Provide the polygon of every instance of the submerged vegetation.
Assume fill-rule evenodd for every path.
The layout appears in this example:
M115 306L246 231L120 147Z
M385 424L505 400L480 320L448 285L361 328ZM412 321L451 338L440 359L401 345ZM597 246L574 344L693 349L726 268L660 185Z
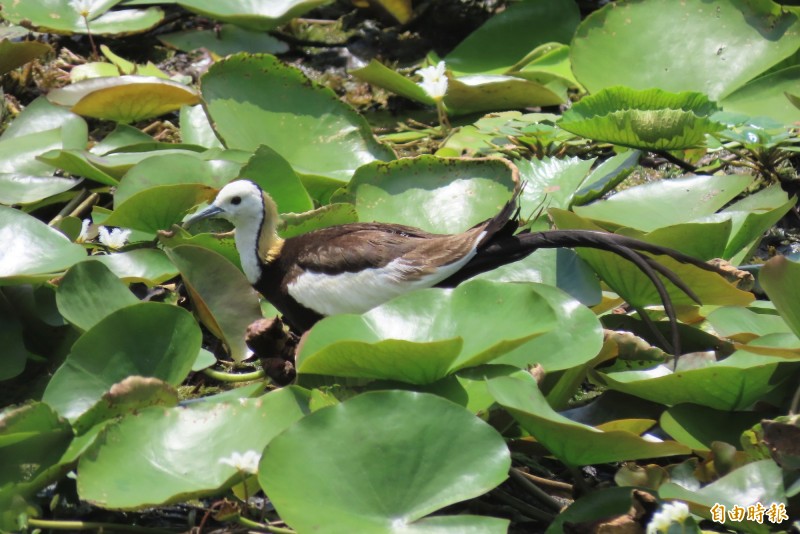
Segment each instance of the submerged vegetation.
M800 278L797 207L800 104L800 9L763 0L631 0L614 3L561 0L343 0L1 1L4 113L0 149L0 471L0 531L123 529L154 532L238 528L275 532L592 532L604 527L653 532L777 532L800 528ZM602 250L543 250L450 289L418 289L363 314L325 317L300 342L271 321L277 313L247 283L226 224L208 220L186 229L179 224L227 183L242 178L253 180L278 203L282 238L356 220L400 223L439 233L458 233L494 215L521 185L520 212L524 229L601 229L665 246L730 269L730 279L658 256L701 299L701 306L664 278L678 314L682 356L667 354L669 326L657 291L634 265Z

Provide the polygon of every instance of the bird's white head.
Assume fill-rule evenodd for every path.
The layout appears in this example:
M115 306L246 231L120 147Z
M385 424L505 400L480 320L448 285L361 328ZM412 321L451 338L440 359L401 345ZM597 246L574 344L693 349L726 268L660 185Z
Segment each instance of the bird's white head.
M219 217L227 220L237 227L243 226L252 221L256 221L260 223L264 215L265 203L264 196L260 188L254 183L248 180L237 180L226 185L220 190L212 204L186 221L187 225L202 219L213 217Z

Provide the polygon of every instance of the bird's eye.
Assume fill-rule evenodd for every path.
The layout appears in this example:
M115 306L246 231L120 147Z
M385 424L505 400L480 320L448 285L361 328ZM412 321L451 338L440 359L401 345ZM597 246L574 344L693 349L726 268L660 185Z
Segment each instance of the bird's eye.
M234 205L238 205L240 204L242 199L241 198L240 196L235 196L231 199L230 203Z

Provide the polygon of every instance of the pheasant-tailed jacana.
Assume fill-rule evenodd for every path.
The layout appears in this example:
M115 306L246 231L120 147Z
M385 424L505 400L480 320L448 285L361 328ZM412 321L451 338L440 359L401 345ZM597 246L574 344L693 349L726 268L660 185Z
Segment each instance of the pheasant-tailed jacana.
M413 289L431 287L451 287L475 275L523 258L540 248L587 247L613 252L629 260L645 273L657 288L673 327L672 344L673 353L678 345L674 309L663 283L656 273L660 273L697 302L698 297L669 270L642 252L664 255L718 273L717 268L677 251L611 233L583 230L560 230L515 233L519 226L516 194L494 217L459 234L448 235L434 234L403 225L383 223L353 223L325 228L283 240L276 233L278 214L275 202L254 183L246 180L237 180L222 188L211 205L186 221L187 225L201 219L217 216L234 224L236 245L244 272L250 283L281 312L291 328L299 332L307 330L323 316L345 313L361 313Z

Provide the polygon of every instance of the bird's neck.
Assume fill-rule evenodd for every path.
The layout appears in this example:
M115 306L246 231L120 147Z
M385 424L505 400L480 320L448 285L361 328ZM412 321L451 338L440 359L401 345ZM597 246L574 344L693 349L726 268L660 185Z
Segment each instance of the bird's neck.
M272 199L265 195L261 216L242 221L237 221L235 236L236 245L244 273L251 284L256 284L260 277L264 266L277 258L285 241L279 237L276 230L278 218L277 207Z

